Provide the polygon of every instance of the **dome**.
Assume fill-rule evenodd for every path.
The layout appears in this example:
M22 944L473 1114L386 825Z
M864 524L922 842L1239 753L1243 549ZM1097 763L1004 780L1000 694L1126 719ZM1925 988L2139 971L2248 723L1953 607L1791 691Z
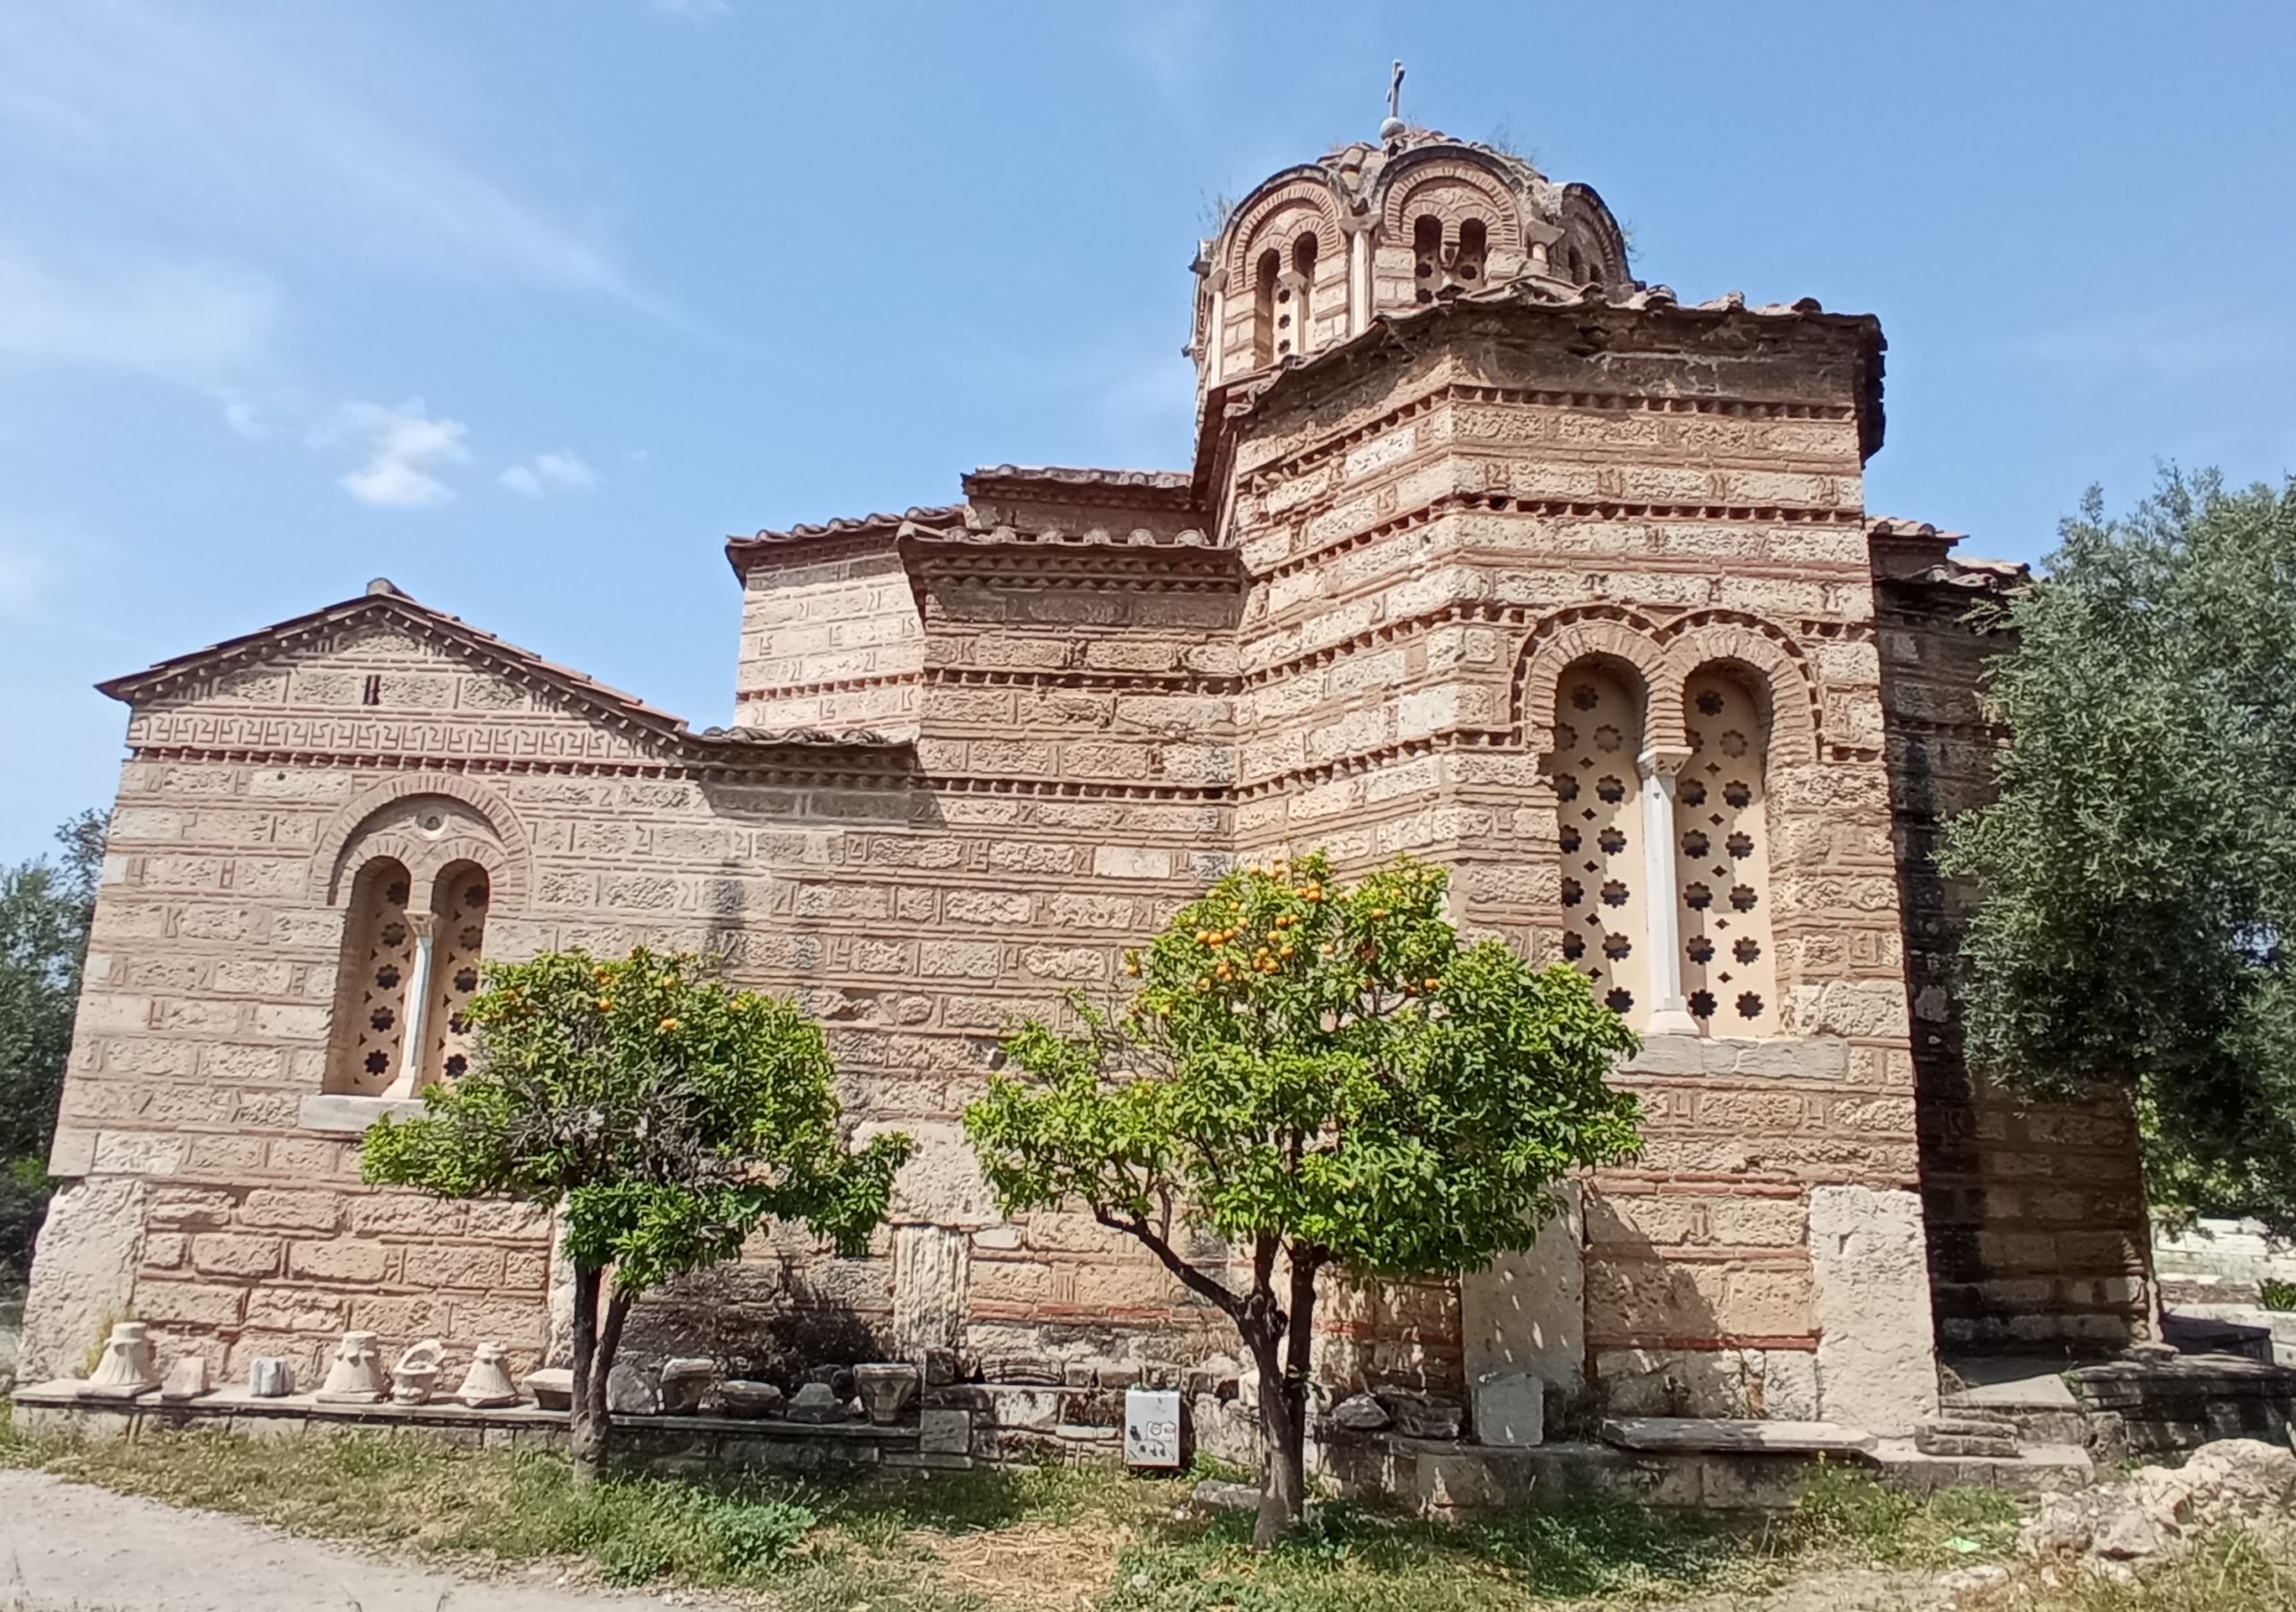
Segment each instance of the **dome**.
M1575 302L1591 287L1620 297L1633 290L1623 236L1599 196L1585 185L1558 185L1511 153L1422 128L1405 128L1378 144L1354 143L1265 179L1229 213L1218 235L1200 245L1195 332L1188 351L1197 364L1200 387L1208 388L1325 350L1366 329L1375 317L1504 285Z

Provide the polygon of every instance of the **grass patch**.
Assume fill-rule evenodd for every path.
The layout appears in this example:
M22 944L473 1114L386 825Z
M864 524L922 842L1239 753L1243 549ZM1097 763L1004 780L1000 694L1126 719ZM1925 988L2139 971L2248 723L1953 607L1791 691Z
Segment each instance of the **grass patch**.
M255 1441L221 1433L160 1433L130 1442L84 1442L0 1433L0 1460L168 1502L252 1517L299 1532L463 1563L554 1564L606 1582L763 1590L785 1612L1502 1612L1559 1606L1656 1606L1685 1596L1758 1596L1803 1571L1843 1564L1926 1568L1989 1559L2009 1547L2018 1515L2013 1502L1984 1491L1917 1497L1889 1493L1853 1468L1822 1470L1796 1512L1753 1528L1712 1515L1595 1501L1446 1525L1345 1503L1326 1503L1298 1538L1269 1555L1250 1553L1248 1514L1201 1514L1185 1503L1193 1477L1147 1480L1109 1468L1059 1467L952 1473L744 1474L704 1481L633 1476L579 1487L561 1456L473 1451L391 1434Z
M1692 1590L1756 1590L1783 1577L1783 1564L1753 1538L1711 1517L1589 1503L1509 1514L1453 1527L1343 1504L1326 1505L1300 1534L1277 1551L1257 1556L1248 1548L1251 1518L1231 1513L1206 1523L1172 1524L1122 1554L1104 1607L1110 1612L1361 1612L1372 1607L1410 1612L1493 1612L1577 1601L1642 1602Z
M1944 1568L2003 1557L2013 1548L2024 1510L2014 1497L1998 1491L1961 1487L1922 1495L1885 1488L1861 1468L1822 1462L1806 1482L1796 1507L1780 1524L1789 1547L1802 1555L1827 1555L1887 1567Z

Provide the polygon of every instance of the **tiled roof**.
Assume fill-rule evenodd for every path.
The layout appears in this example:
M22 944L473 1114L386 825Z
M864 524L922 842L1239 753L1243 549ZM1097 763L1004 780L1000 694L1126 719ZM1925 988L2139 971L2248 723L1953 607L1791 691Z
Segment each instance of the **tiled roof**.
M906 521L940 521L961 517L964 505L953 505L913 507L900 514L879 512L855 518L836 518L822 523L800 523L787 529L761 529L753 535L730 536L726 543L728 555L749 550L832 536L882 534L891 535Z
M2020 586L2031 580L2031 568L2022 562L1976 557L1953 557L1946 552L1963 540L1966 535L1940 528L1933 524L1895 517L1869 515L1866 527L1869 543L1909 545L1915 551L1934 550L1935 562L1887 573L1892 581L1929 583L1976 590L1999 590Z
M908 523L902 536L934 542L979 545L1026 545L1050 547L1146 550L1200 549L1213 546L1203 530L1191 527L1168 537L1136 529L1076 531L1049 527L1024 527L1004 523L989 525L976 519L939 525L923 522Z
M1099 487L1163 491L1186 491L1192 486L1192 473L1183 470L1148 470L1057 466L1027 466L1006 464L978 468L965 478L969 491L974 483L1007 482L1045 484L1077 487Z

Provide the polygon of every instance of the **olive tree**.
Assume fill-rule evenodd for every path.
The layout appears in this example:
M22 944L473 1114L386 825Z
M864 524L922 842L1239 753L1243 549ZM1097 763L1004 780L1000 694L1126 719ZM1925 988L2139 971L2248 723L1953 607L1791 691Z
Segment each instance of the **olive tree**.
M2146 1127L2148 1175L2157 1206L2249 1212L2296 1231L2296 483L2228 492L2215 475L2172 474L2126 518L2109 518L2093 492L2048 562L2047 580L2009 605L2015 647L1992 663L1987 694L2010 740L1998 765L1998 799L1952 823L1944 866L1979 882L1981 902L1961 944L1968 1050L1973 1067L2014 1087L2049 1096L2113 1086L2131 1095Z
M487 968L483 988L464 1009L476 1042L470 1072L425 1092L422 1115L374 1125L362 1144L364 1179L456 1198L505 1196L563 1214L562 1253L573 1269L571 1449L578 1474L591 1478L604 1470L609 1429L605 1388L628 1313L639 1295L674 1277L734 1259L752 1232L770 1219L802 1222L848 1255L861 1251L884 1216L893 1174L909 1153L908 1137L885 1133L855 1152L841 1140L831 1061L820 1029L793 1003L726 987L702 957L636 951L619 960L567 951Z
M0 1279L22 1283L27 1272L51 1188L46 1170L70 1048L108 823L105 814L88 810L59 826L55 837L65 849L59 865L40 858L0 870Z
M966 1128L996 1199L1008 1214L1079 1202L1102 1224L1135 1237L1187 1289L1229 1317L1258 1374L1264 1481L1255 1542L1265 1547L1297 1524L1304 1499L1303 1448L1318 1278L1339 1268L1358 1278L1464 1273L1533 1241L1567 1172L1630 1158L1639 1148L1637 1101L1605 1082L1635 1038L1567 965L1535 970L1496 938L1465 945L1443 912L1444 873L1406 858L1342 888L1321 853L1229 874L1125 963L1139 984L1127 1005L1111 1009L1073 998L1074 1026L1022 1022L1002 1041L1007 1068L966 1111ZM1213 1233L1231 1257L1205 1257L1178 1224Z

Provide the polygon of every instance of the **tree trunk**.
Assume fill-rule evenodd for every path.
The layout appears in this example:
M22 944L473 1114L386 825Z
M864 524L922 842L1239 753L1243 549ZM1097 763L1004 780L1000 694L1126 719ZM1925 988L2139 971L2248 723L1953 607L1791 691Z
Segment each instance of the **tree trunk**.
M1253 1549L1265 1550L1283 1540L1299 1524L1304 1509L1304 1427L1300 1397L1284 1372L1278 1332L1267 1326L1246 1339L1260 1377L1260 1415L1264 1474L1261 1497L1254 1530Z
M1291 1259L1289 1303L1283 1320L1281 1369L1276 1368L1278 1338L1271 1332L1263 1350L1254 1350L1261 1370L1261 1410L1265 1476L1254 1538L1255 1550L1269 1548L1299 1525L1305 1512L1304 1445L1312 1385L1312 1334L1318 1259L1294 1250Z
M572 1327L572 1390L570 1406L570 1447L573 1476L578 1484L593 1484L604 1476L606 1467L608 1428L603 1389L605 1372L600 1362L598 1300L603 1284L603 1270L578 1264L575 1270ZM593 1397L594 1381L600 1390Z

